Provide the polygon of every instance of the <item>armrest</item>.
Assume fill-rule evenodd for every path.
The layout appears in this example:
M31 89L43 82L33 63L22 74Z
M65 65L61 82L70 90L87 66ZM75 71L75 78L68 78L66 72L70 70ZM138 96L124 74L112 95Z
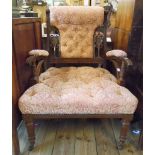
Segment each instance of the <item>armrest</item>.
M128 58L127 57L127 53L121 50L110 50L112 51L108 51L106 54L106 59L111 61L111 63L112 61L116 70L116 75L118 82L120 85L124 85L124 77L128 67L131 66L132 66L132 61Z
M119 58L123 57L127 57L127 53L125 51L121 50L110 50L112 51L108 51L106 54L107 57L115 56L116 57L121 57Z
M34 79L37 83L38 82L40 73L41 73L42 66L46 58L47 57L49 56L49 52L45 50L36 49L34 50L29 51L29 55L30 55L26 60L26 61L29 65L33 67L33 73Z
M42 56L46 57L49 56L49 52L45 50L37 49L29 51L29 55L36 56Z

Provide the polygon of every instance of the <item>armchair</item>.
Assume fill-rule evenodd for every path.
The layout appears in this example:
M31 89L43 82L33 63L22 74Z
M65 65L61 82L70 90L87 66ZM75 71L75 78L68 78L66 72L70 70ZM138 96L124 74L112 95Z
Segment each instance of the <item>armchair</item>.
M59 6L57 7L50 7L47 11L47 51L43 50L34 50L29 52L30 56L26 59L28 63L33 66L34 74L34 79L37 83L30 88L19 98L19 107L22 113L23 118L26 124L30 145L29 149L32 150L35 143L35 135L33 123L35 119L73 118L122 118L122 127L120 133L120 142L118 148L121 149L125 141L130 121L131 121L138 102L137 98L128 90L126 88L119 85L123 83L123 76L128 65L132 64L125 52L120 50L106 51L106 31L108 24L108 20L104 21L104 9L101 7L67 6ZM106 59L111 60L114 64L116 68L117 76L112 75L109 71L101 67ZM65 67L49 67L50 65L61 64L98 64L98 67L92 67L88 66L78 67L73 66ZM105 52L102 57L100 56L101 50ZM97 55L94 53L97 49ZM42 74L42 70L45 70Z

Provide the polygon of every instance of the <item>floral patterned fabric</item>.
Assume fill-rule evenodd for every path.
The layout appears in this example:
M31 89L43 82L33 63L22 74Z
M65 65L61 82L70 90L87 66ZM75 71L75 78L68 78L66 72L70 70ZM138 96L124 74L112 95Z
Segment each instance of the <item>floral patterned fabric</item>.
M102 25L104 20L104 9L103 7L95 6L51 6L50 8L49 6L50 12L50 24L53 26L57 27L60 33L60 45L61 57L66 58L93 58L94 49L93 44L93 37L95 30L97 27Z
M40 75L39 79L39 83L31 87L20 97L19 102L19 108L23 114L130 114L134 113L138 103L137 99L130 91L123 87L119 86L116 82L116 78L106 70L101 68L85 67L67 67L57 68L51 67L45 72Z
M125 51L117 49L109 51L106 53L107 58L108 57L112 56L121 57L127 57L127 53Z
M46 58L49 54L49 52L45 50L37 49L33 50L32 49L29 53L29 55L38 56L46 56Z

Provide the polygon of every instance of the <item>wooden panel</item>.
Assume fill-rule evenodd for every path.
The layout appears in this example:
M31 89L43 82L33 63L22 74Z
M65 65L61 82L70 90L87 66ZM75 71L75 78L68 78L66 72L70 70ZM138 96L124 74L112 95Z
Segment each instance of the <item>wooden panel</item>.
M42 47L41 42L41 26L40 19L36 18L27 18L23 19L14 19L13 22L13 42L15 54L15 58L17 70L17 76L18 76L20 92L22 93L23 92L28 88L32 74L32 69L26 63L26 59L28 56L28 52L33 49L40 48Z
M142 58L141 56L142 52L141 46L143 43L143 38L142 40L143 36L143 4L142 0L136 0L134 14L133 23L131 33L131 37L129 41L129 45L128 52L131 59L136 62L140 60L137 60L141 57Z
M141 121L143 118L143 1L141 0L136 0L135 5L133 22L132 26L131 37L129 41L128 51L128 55L129 57L132 61L134 65L134 66L130 72L130 74L126 81L128 89L131 91L137 96L139 101L138 106L135 113L134 117L134 121Z
M110 22L111 25L110 26L111 28L115 28L116 23L116 19L117 13L113 13L112 15L111 13Z
M18 83L17 72L16 68L15 59L14 51L13 50L12 65L12 100L13 108L12 106L13 114L13 125L14 123L16 127L17 127L21 120L21 113L19 112L18 105L18 99L20 95L19 85Z
M20 151L19 152L19 147L17 131L17 127L22 119L21 114L18 107L18 101L19 97L22 93L29 86L29 82L32 74L32 70L31 69L26 63L26 59L30 50L43 47L41 45L41 28L40 19L36 18L23 18L21 19L13 19L13 38L12 65L12 111L13 109L12 118L12 131L13 151L15 155L18 155Z
M127 51L128 47L128 43L130 36L132 26L133 16L134 12L135 0L119 0L118 5L118 9L116 13L112 14L110 21L111 21L111 27L113 32L112 33L112 37L114 45L114 48L121 49Z
M12 139L13 151L14 155L19 155L20 153L19 144L17 131L17 127L19 124L21 120L21 115L19 111L18 106L19 91L19 87L18 83L17 74L15 60L14 52L13 50L12 59Z
M17 104L17 102L19 95L19 88L17 76L17 72L16 68L15 59L14 51L13 50L12 59L12 100L14 104Z
M12 150L14 154L15 155L19 155L20 154L19 143L17 129L17 124L16 119L17 117L15 109L16 111L16 109L13 103L12 106L12 110L13 108L12 115L12 140L13 150Z
M141 27L133 27L131 34L131 37L129 41L128 48L128 53L130 54L128 54L131 59L136 62L138 60L139 54L139 50L141 46L143 39L142 40L143 36L143 28Z
M136 0L135 3L134 16L133 21L133 25L131 26L136 27L137 26L138 27L142 27L143 25L143 0Z
M42 33L41 30L41 22L35 22L34 25L35 35L35 39L36 43L35 41L36 45L35 43L35 48L40 49L42 49L42 45L41 36L42 38L41 33Z
M22 92L27 88L28 84L29 81L32 74L32 73L29 66L26 63L26 59L28 56L28 52L33 49L35 49L35 41L34 30L33 23L28 23L30 24L22 24L16 25L13 29L13 36L15 47L15 54L17 66L18 74L17 72L19 79L19 83L21 92Z
M37 47L41 47L41 41L40 43L41 37L41 33L39 25L39 20L37 19L30 19L24 18L26 19L13 19L13 42L12 61L12 129L13 151L15 155L19 154L19 148L17 131L17 127L22 119L21 114L18 107L18 101L19 97L24 90L28 87L28 83L31 76L32 72L30 68L25 62L26 58L28 55L28 51L33 49ZM35 20L37 21L36 25L34 27ZM39 33L35 36L35 32Z
M30 50L37 48L41 48L41 34L40 19L36 18L23 18L19 19L13 19L13 42L12 61L12 129L12 133L13 151L15 155L19 155L19 148L17 131L17 127L22 119L21 114L18 107L18 101L19 97L25 89L29 86L29 82L32 74L31 68L26 64L26 59Z
M128 31L132 30L131 29L133 17L134 9L135 0L119 0L118 7L118 9L116 19L116 25L114 25L118 28Z
M113 29L112 35L112 39L114 43L114 49L121 49L125 51L127 51L128 47L128 43L130 35L130 32L122 30L123 29Z

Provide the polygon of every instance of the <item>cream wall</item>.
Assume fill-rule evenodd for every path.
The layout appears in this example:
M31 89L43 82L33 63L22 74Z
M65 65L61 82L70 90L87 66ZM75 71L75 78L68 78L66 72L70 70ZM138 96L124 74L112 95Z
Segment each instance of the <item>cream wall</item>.
M66 3L69 5L73 5L77 4L80 5L84 5L84 0L66 0Z

